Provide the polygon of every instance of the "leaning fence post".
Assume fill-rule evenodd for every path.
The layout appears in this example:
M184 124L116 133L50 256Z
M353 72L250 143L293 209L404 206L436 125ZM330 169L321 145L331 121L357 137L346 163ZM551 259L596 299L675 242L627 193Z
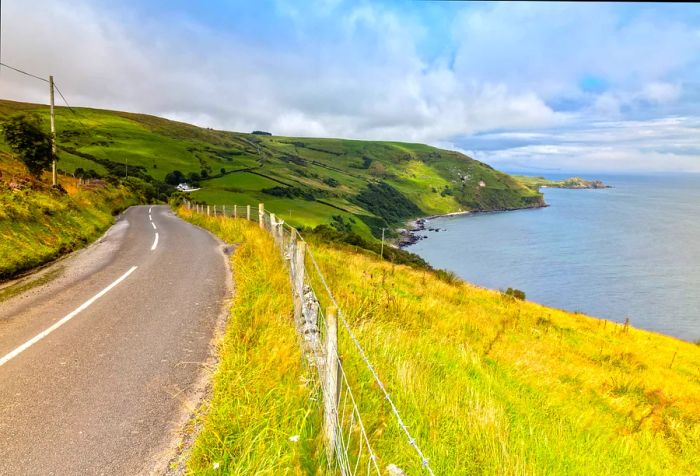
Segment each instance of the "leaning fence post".
M338 348L337 343L337 320L336 318L337 308L330 306L326 312L326 353L324 391L324 431L327 448L328 459L332 461L334 457L334 452L336 444L337 410L337 394L338 376L337 353Z
M258 209L259 219L259 226L264 229L264 205L263 203L259 203Z

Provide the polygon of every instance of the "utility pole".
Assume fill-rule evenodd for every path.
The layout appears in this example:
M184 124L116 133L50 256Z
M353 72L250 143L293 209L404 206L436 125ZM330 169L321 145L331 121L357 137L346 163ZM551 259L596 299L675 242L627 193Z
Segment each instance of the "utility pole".
M55 186L57 185L57 180L56 157L57 153L56 138L55 124L54 101L54 80L53 75L49 76L50 94L50 116L51 138L52 164L52 185Z
M385 228L382 228L382 236L381 249L380 258L383 259L383 254L385 235Z

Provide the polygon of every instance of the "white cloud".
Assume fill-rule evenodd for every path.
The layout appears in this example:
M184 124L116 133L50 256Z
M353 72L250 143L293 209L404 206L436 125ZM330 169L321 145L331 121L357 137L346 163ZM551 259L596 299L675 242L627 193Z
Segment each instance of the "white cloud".
M501 152L474 152L497 163L517 155L518 159L576 164L602 163L598 152L615 144L604 145L609 129L590 125L600 120L629 120L630 110L643 111L655 118L681 102L694 84L680 73L697 62L700 43L696 28L672 18L664 19L642 14L624 19L611 5L514 4L450 5L456 14L438 26L390 5L372 3L348 4L334 0L319 0L305 6L277 0L270 14L283 16L282 26L293 30L286 45L247 36L170 11L156 17L143 16L136 5L77 0L67 3L44 0L29 0L3 5L3 61L45 75L53 73L63 91L74 104L146 112L211 127L247 131L261 128L277 134L399 140L462 145L474 134L497 130L504 131L500 140L536 141L523 150L505 146ZM46 86L5 70L0 75L0 96L45 103ZM607 80L605 91L583 92L579 83L586 74ZM447 44L427 55L423 44L437 35ZM685 139L682 134L658 140L671 152ZM645 160L663 163L659 150L637 155L637 167ZM561 147L560 134L570 138L577 129L583 144ZM557 110L561 98L576 104L566 112ZM631 134L633 129L618 130L608 123L616 138ZM618 158L609 163L629 163ZM675 164L687 163L681 156Z
M523 143L494 150L476 152L476 158L510 170L550 170L554 169L590 171L689 171L700 172L700 122L699 118L677 117L642 121L622 121L594 123L532 136L518 137ZM488 134L481 137L481 141L502 141L508 134Z
M677 100L681 95L681 87L679 84L675 84L659 81L655 81L645 85L642 90L640 96L642 98L660 104L666 103Z

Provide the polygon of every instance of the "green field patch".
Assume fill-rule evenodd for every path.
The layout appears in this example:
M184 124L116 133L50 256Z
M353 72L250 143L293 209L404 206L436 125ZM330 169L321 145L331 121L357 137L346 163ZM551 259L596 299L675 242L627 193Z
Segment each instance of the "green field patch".
M259 191L265 188L269 188L278 185L277 182L255 174L245 172L229 173L224 176L204 182L204 187L208 189L218 189L226 191L241 192Z

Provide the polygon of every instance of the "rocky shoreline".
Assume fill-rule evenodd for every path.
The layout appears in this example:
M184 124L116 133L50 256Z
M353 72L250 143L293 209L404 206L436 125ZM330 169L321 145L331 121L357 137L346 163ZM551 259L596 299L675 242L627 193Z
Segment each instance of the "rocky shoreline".
M428 237L427 236L419 232L435 232L446 231L437 227L430 227L429 222L434 219L444 217L463 215L490 213L496 213L519 210L541 208L547 207L550 205L544 204L537 206L511 208L503 209L487 210L465 211L461 211L444 214L434 215L423 217L407 222L406 227L397 230L399 235L395 244L398 248L403 249L420 241Z

